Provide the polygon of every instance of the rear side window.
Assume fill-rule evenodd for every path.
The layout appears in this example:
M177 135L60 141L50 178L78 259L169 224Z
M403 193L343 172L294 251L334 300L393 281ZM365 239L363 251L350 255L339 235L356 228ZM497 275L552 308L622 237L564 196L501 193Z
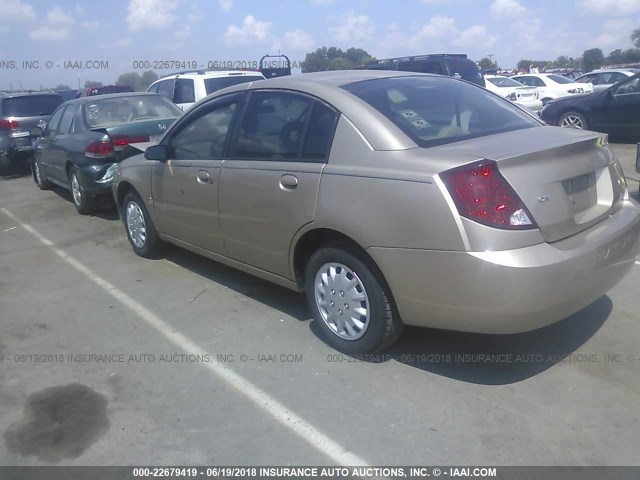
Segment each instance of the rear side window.
M52 114L58 106L63 103L62 97L55 95L31 95L29 96L15 97L3 99L1 111L4 116L15 117L48 116Z
M323 160L327 158L329 153L338 117L338 113L323 103L317 102L314 107L310 120L306 136L303 153L303 158L311 160Z
M499 97L480 87L448 78L449 77L400 77L362 81L342 87L372 106L402 130L419 146L427 147L510 131L538 126L540 123L507 100Z
M231 76L205 79L204 82L207 95L227 87L237 85L243 83L251 82L265 79L261 76L247 75L238 75L236 76Z
M191 103L195 102L195 98L194 81L191 79L177 79L175 84L174 97L174 103L178 104L185 103Z

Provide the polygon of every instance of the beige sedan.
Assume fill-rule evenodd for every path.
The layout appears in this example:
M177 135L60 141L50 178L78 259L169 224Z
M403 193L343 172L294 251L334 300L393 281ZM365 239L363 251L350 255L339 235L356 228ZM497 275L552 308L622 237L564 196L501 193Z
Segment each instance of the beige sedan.
M538 328L577 312L607 292L629 272L639 248L640 212L629 199L622 171L602 134L547 126L504 99L470 83L443 76L361 70L290 76L229 87L198 103L167 131L158 145L120 163L112 188L134 252L146 257L157 256L167 241L307 295L310 310L326 342L350 355L378 351L393 343L405 324L484 333L512 333Z

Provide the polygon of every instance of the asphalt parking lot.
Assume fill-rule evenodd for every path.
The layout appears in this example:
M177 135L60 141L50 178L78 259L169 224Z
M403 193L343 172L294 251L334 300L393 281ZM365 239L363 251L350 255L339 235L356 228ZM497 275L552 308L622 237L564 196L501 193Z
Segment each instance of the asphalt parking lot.
M132 251L116 213L106 208L95 216L79 216L64 190L39 191L27 175L0 179L0 465L251 465L408 464L487 465L639 465L640 345L640 265L636 265L622 283L584 310L550 327L524 334L501 336L467 334L410 328L391 350L366 362L340 355L319 340L302 296L176 248L157 261L138 258ZM612 146L623 163L630 190L636 199L635 144L616 143Z

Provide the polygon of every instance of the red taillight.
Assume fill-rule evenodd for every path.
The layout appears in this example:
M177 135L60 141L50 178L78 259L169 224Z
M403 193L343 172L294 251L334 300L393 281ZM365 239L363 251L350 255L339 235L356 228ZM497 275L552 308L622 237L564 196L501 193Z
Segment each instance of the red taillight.
M16 129L20 127L20 123L18 121L14 120L9 120L4 119L0 120L0 129L7 129L11 130L12 129Z
M111 137L115 150L122 150L128 145L132 143L149 142L149 136L143 136L131 137L123 135L113 135Z
M490 160L484 160L470 164L458 167L440 174L441 178L451 195L460 215L466 218L491 227L507 229L531 229L537 227L525 205L520 198L500 172L495 162Z
M111 141L96 141L87 146L85 150L85 156L91 158L105 158L111 156L115 153L114 147Z

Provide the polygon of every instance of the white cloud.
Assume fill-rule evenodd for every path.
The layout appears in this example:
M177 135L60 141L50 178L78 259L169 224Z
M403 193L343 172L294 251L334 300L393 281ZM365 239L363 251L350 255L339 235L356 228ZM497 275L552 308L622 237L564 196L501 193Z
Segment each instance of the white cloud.
M490 8L492 15L496 18L508 17L521 16L527 14L527 9L523 6L522 6L518 0L496 0L491 4Z
M52 24L70 24L74 22L73 17L67 13L65 11L62 7L56 6L48 12L45 18L45 22Z
M162 29L167 27L174 22L175 18L173 11L179 7L183 0L129 0L129 4L127 8L127 23L130 31L137 31L145 29Z
M481 25L475 25L458 33L452 42L455 46L470 48L482 48L486 49L492 47L496 42L498 38L497 35L490 35L487 31L486 27Z
M253 15L248 15L244 18L242 26L230 25L229 26L224 34L224 40L227 45L247 45L252 43L265 41L269 35L272 26L272 22L265 22L258 20Z
M31 31L29 36L32 40L53 41L57 41L67 39L69 36L69 30L63 28L48 26L42 26Z
M430 18L429 23L423 25L414 37L418 41L428 38L437 38L452 34L457 32L454 18L443 16L435 16Z
M591 13L601 14L605 14L613 16L621 16L638 12L640 12L640 1L636 0L576 0L576 7L578 11L586 10Z
M99 25L101 25L99 21L84 21L80 23L81 27L88 30L95 30L101 26Z
M284 43L288 49L299 51L311 51L316 44L312 36L307 32L301 29L297 29L295 30L286 32L284 35Z
M229 11L233 8L234 0L218 0L219 7L224 11L228 12Z
M29 4L25 3L21 0L3 0L3 4L1 8L2 12L2 17L0 21L11 23L30 20L34 20L36 17L33 7Z
M629 32L633 31L635 25L633 21L628 19L621 19L619 20L610 20L604 23L601 34L594 39L593 44L603 49L612 48L624 48L631 43Z
M339 17L335 16L331 17L335 25L329 28L330 33L337 42L345 43L349 42L362 43L371 38L375 32L375 28L371 19L365 15L358 15L352 10Z

